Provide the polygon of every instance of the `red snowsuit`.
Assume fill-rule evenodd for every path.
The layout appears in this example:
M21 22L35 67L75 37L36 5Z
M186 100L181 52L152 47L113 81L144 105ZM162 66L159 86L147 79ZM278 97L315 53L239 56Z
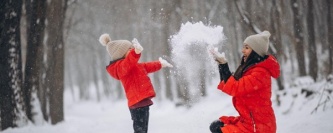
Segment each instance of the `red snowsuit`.
M235 108L238 112L240 116L224 116L220 117L220 121L221 121L226 125L220 129L225 133L276 133L276 120L272 106L271 99L271 77L277 78L280 73L280 67L276 59L271 55L268 58L261 62L260 62L249 68L244 72L242 77L238 81L231 75L227 82L221 81L218 88L227 94L234 97L232 99Z
M136 54L134 50L134 49L130 51L130 52L125 58L117 61L113 63L106 67L107 70L110 75L116 79L121 81L122 84L125 90L126 95L128 102L128 106L130 107L144 99L149 98L155 97L155 92L149 77L148 78L148 73L151 73L157 71L161 69L161 63L158 61L142 63L138 63L138 62L140 58L141 54Z

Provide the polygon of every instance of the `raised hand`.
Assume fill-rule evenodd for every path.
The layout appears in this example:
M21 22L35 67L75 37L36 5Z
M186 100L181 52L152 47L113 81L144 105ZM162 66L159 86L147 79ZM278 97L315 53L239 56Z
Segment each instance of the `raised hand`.
M140 54L143 50L143 48L140 44L136 38L135 37L132 41L134 49L135 47L135 52L136 54Z
M168 62L160 57L159 56L159 60L163 68L164 67L173 67L173 65L172 65Z
M225 53L224 52L220 53L216 50L218 49L211 49L210 52L215 60L216 61L220 64L226 64L227 63L227 59L225 57Z

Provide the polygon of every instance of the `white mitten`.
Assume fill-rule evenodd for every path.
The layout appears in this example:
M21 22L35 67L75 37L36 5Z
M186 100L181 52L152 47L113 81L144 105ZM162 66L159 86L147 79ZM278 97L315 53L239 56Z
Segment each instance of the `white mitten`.
M173 65L172 65L168 62L160 57L159 56L159 60L163 68L164 67L173 67Z
M227 59L225 57L225 53L224 52L220 53L216 50L218 49L212 50L214 49L210 50L210 52L214 58L219 64L223 64L227 63Z
M133 45L134 49L135 47L135 52L136 54L140 54L143 50L143 48L137 40L135 37L132 41Z

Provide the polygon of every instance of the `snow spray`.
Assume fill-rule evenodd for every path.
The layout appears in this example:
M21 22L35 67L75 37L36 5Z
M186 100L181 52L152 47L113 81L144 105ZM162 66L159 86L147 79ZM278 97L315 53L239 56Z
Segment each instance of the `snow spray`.
M180 31L174 35L170 37L171 48L172 48L171 54L171 58L175 69L175 73L177 81L178 86L182 86L180 90L183 96L186 95L186 101L185 99L186 104L190 104L197 101L201 95L206 95L202 91L206 85L209 79L213 78L218 69L217 70L217 65L209 53L208 50L218 47L221 51L223 41L226 39L223 33L223 26L215 26L205 25L201 22L194 23L188 22L181 25Z

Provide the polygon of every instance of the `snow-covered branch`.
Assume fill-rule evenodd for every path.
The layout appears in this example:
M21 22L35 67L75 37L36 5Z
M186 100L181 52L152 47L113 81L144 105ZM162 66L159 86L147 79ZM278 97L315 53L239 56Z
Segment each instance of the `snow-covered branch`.
M262 30L260 30L260 28L256 25L255 25L251 19L251 18L248 13L242 10L238 2L238 0L235 0L235 3L238 11L240 15L246 24L253 32L257 33L257 34L262 32ZM278 52L277 51L276 49L272 44L271 46L272 42L271 41L269 46L272 51L274 54Z

